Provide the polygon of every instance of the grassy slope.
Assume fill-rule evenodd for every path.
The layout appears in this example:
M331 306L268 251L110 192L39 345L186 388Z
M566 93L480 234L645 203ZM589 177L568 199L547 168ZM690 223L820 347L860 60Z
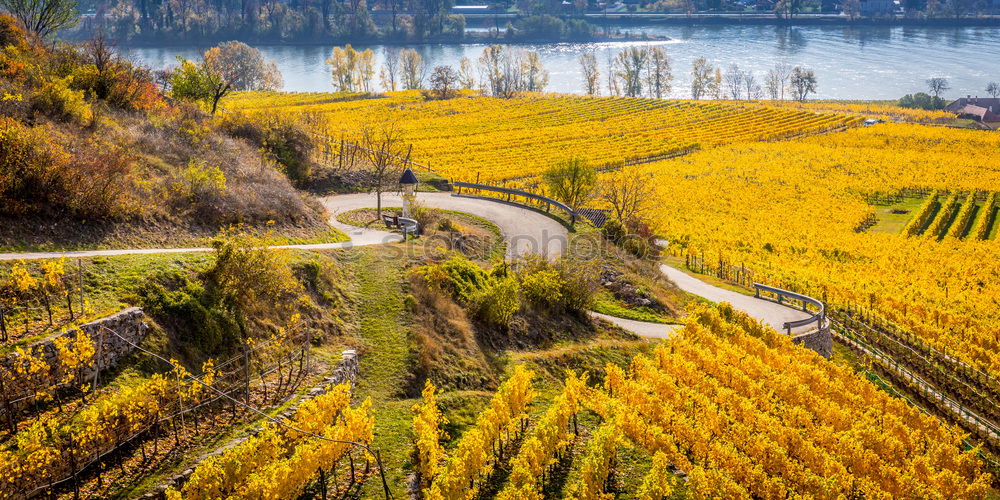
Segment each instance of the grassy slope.
M381 246L352 250L345 254L348 268L356 280L354 293L357 297L360 320L360 333L365 348L361 360L361 378L354 394L359 398L372 398L376 421L374 448L381 450L386 472L386 478L395 498L405 498L405 479L410 467L409 453L412 446L411 407L417 400L402 397L402 390L407 384L411 359L409 331L403 300L404 294L404 262L390 258L389 249ZM374 479L365 484L364 497L378 497L382 495L381 481Z

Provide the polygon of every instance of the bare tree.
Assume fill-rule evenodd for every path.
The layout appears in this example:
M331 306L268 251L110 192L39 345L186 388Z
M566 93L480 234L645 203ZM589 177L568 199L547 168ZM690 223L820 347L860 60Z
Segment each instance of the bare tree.
M62 29L74 26L78 21L77 2L70 0L0 0L0 11L5 10L21 23L27 30L37 34L39 38L46 38Z
M630 47L623 50L615 58L617 69L616 77L621 82L620 84L625 96L634 97L642 96L643 86L643 82L642 73L645 68L650 53L646 47Z
M704 57L700 57L692 62L692 69L691 73L692 77L691 92L692 99L698 100L704 96L708 96L712 95L710 88L714 68Z
M399 58L400 60L399 50L391 47L383 47L383 57L384 61L380 71L380 82L382 87L387 91L396 91L398 88Z
M430 77L431 93L437 99L448 99L457 94L457 87L459 80L459 75L451 66L436 66L432 72Z
M769 70L765 82L766 89L770 98L776 100L780 99L784 100L785 91L787 87L791 74L791 67L784 63L778 63L773 69Z
M391 190L398 185L398 180L404 168L409 162L410 149L404 144L402 133L397 124L391 121L364 124L361 128L360 146L361 152L369 171L368 185L369 191L376 193L377 203L377 216L382 217L382 204L381 197L383 193Z
M745 73L736 63L732 63L723 75L723 79L728 97L734 100L739 100L743 98L744 82Z
M763 90L760 84L757 83L755 75L751 71L747 70L743 72L743 84L747 100L761 99L763 96Z
M405 49L400 52L400 67L402 75L402 82L405 89L409 90L418 89L422 87L426 69L424 62L419 54L413 49Z
M265 59L260 50L238 41L229 41L207 50L204 54L204 59L206 66L223 77L235 91L260 90L277 90L283 86L282 76L275 62Z
M790 82L792 93L795 99L801 101L805 101L810 93L814 93L817 88L817 80L814 71L796 66L792 71Z
M459 78L458 83L461 88L467 90L475 88L476 84L476 78L474 72L474 67L470 59L464 56L460 61L459 71L458 72Z
M991 81L985 86L985 91L994 98L1000 97L1000 83L995 81Z
M613 58L610 51L608 52L607 65L608 93L612 96L617 96L621 95L621 89L618 84L617 72L618 74L617 60Z
M584 90L587 95L599 95L600 91L600 86L599 82L600 76L596 55L592 52L583 52L578 59L581 66L581 70L584 80Z
M940 77L934 77L926 80L926 83L930 92L936 100L940 98L940 95L951 88L947 79Z
M659 99L670 94L672 87L671 83L673 79L671 69L669 56L661 46L656 46L649 49L649 59L647 68L646 83L648 91L651 96Z
M649 174L645 174L634 167L625 167L610 173L601 185L599 196L611 209L617 219L622 222L641 219L647 210L654 193L654 184Z

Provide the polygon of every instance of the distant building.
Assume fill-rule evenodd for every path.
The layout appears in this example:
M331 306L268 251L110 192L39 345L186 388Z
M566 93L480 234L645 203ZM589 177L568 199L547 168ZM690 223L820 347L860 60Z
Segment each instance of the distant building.
M866 17L877 17L890 16L894 13L895 5L893 0L860 0L860 15Z
M982 122L1000 122L1000 98L981 98L977 96L968 96L965 98L961 98L951 103L945 107L945 110L956 113L961 117L965 117L975 119Z

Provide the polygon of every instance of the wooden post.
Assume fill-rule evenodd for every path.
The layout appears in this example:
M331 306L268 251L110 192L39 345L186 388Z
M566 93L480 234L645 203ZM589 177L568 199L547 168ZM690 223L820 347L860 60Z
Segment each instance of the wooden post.
M79 308L81 318L85 313L85 300L83 278L83 272L82 259L78 259L78 276L79 286L80 304Z

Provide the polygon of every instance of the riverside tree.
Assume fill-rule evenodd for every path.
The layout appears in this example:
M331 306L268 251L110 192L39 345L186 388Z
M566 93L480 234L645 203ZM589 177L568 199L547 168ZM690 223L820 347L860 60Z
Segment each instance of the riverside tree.
M229 41L212 48L204 53L205 66L223 77L235 91L278 90L283 86L282 76L275 62L265 58L260 50L238 41Z
M5 10L20 22L26 30L33 32L40 38L45 38L65 28L69 28L76 25L78 19L77 2L70 0L0 0L0 10Z
M812 70L796 66L792 71L790 82L793 95L798 101L805 101L811 93L815 93L817 88L817 78Z
M400 61L401 79L403 86L406 90L412 90L422 88L426 70L425 64L420 54L413 49L405 49L400 52Z
M703 57L693 60L691 76L692 74L691 94L693 99L697 100L703 97L718 97L722 81L721 72L715 68Z
M598 69L598 64L596 56L593 52L583 52L578 59L581 66L581 72L584 78L584 90L587 95L599 95L600 91L600 73Z

